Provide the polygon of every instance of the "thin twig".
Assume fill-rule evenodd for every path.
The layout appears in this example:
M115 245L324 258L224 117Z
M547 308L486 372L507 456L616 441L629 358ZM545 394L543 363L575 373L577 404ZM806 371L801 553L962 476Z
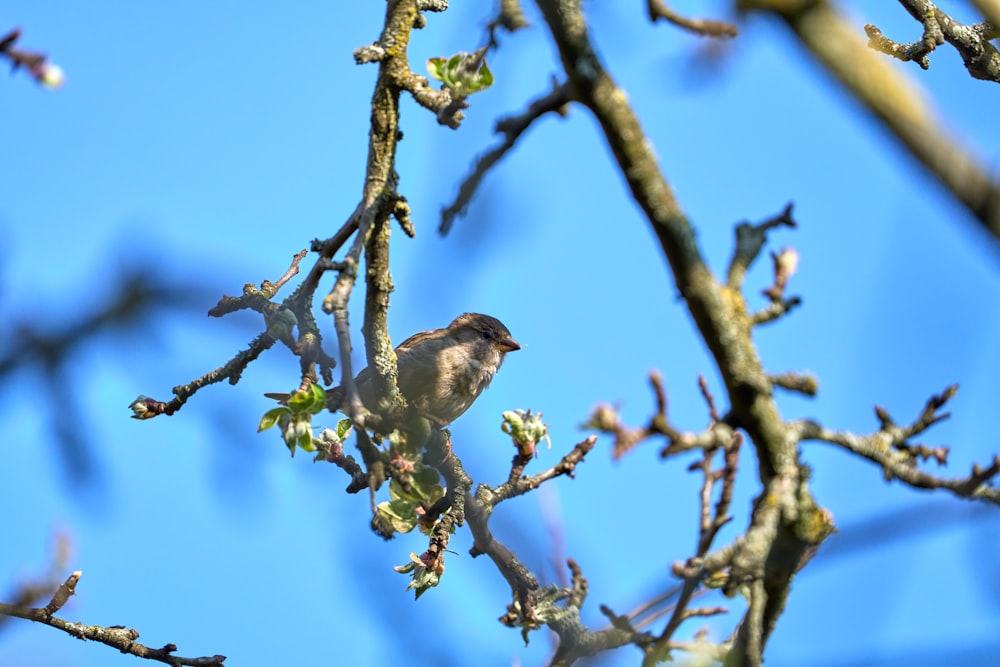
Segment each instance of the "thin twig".
M698 35L720 38L732 38L738 35L738 28L731 23L710 19L689 18L678 13L671 8L662 0L647 0L647 7L650 21L654 23L661 18L675 25Z
M883 408L875 409L882 426L877 432L865 435L829 429L812 420L802 420L791 424L795 437L801 440L821 441L840 446L880 465L887 480L898 479L916 488L948 490L960 497L984 500L1000 506L1000 489L991 483L1000 475L1000 456L995 456L986 468L974 465L968 476L957 478L938 477L917 468L918 459L935 458L940 465L947 461L948 448L930 448L908 444L909 439L923 432L936 423L948 417L948 413L939 413L940 408L955 394L958 386L952 386L940 394L931 397L918 417L908 425L897 426Z
M442 210L439 232L444 236L449 232L456 218L464 214L487 172L501 160L514 146L520 136L537 120L547 113L556 112L562 117L568 114L567 104L571 101L570 88L566 83L559 84L553 81L552 90L546 95L531 102L526 110L519 115L503 118L497 122L495 132L504 136L502 142L477 158L472 171L462 182L454 202Z
M138 631L118 626L106 627L68 622L54 615L75 592L76 585L82 574L79 570L69 576L56 592L52 599L45 607L35 608L0 603L0 615L11 616L21 618L53 627L82 640L91 640L113 647L124 653L176 666L211 667L221 667L227 657L220 655L192 658L173 655L177 648L175 644L168 644L158 649L148 647L135 641L139 636Z

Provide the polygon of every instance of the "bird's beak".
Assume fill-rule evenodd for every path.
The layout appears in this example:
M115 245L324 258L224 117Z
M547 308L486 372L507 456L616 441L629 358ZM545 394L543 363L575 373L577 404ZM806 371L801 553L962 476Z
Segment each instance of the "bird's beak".
M518 350L522 348L513 338L507 337L496 342L496 346L504 353Z

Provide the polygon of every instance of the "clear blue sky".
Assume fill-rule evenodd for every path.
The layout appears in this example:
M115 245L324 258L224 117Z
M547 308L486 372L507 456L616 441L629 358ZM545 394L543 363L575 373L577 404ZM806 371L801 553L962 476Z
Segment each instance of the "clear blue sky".
M63 616L86 623L135 627L150 647L174 641L181 656L228 654L230 664L420 664L415 655L436 655L436 664L539 665L551 651L547 634L535 633L528 648L497 622L510 596L490 564L469 558L467 533L456 536L443 585L416 602L392 567L427 547L418 534L383 543L368 530L367 497L345 495L342 471L289 455L275 433L254 433L269 392L297 384L297 363L277 347L249 369L238 386L215 386L199 394L176 416L142 423L129 419L128 402L141 393L168 400L171 388L215 367L247 344L261 323L246 312L221 321L203 317L219 296L283 274L293 253L339 228L360 197L374 66L355 66L351 50L378 38L383 3L300 3L280 10L253 3L11 2L0 11L0 29L23 27L22 46L47 50L67 72L66 88L50 94L21 74L0 80L6 130L0 134L0 269L3 319L58 330L110 296L122 266L138 267L150 279L191 289L192 312L83 345L58 380L73 409L54 404L39 376L23 372L0 386L0 514L4 527L0 582L5 589L45 569L54 531L68 531L82 582ZM756 339L769 370L809 369L821 379L817 400L781 396L782 412L861 432L876 428L872 405L882 404L901 422L914 418L928 396L958 381L953 417L920 439L953 447L947 474L960 475L998 449L993 420L1000 358L1000 255L957 207L803 54L780 26L752 18L716 77L695 69L691 55L705 44L663 25L649 26L639 3L587 3L603 57L628 92L716 271L725 268L735 221L768 217L793 200L801 228L774 234L772 248L793 244L803 259L792 286L805 305L783 322L760 329ZM645 377L655 367L665 375L673 421L695 431L708 419L695 384L700 372L721 389L645 223L633 205L590 116L576 107L568 119L544 119L487 181L471 212L447 239L436 235L437 218L475 154L493 144L491 123L547 89L556 66L546 30L529 4L533 29L508 38L491 63L497 85L474 98L461 131L448 131L406 99L398 167L418 231L416 241L396 236L391 328L395 341L471 309L499 316L522 344L485 395L453 428L456 451L477 481L500 482L514 451L498 429L501 411L519 406L544 411L554 443L534 465L548 466L586 434L577 428L598 401L618 403L627 421L641 423L653 408ZM988 508L885 483L875 467L825 445L810 444L802 457L816 468L813 489L841 528L799 578L769 650L768 665L931 665L964 656L996 655L1000 619L999 516ZM552 582L552 553L574 556L592 584L584 621L599 627L601 602L622 614L670 584L669 564L688 556L695 543L697 479L682 460L659 462L653 442L613 464L604 438L572 479L501 506L492 523L496 533ZM904 68L933 98L947 124L994 167L1000 156L997 86L969 79L956 56L942 49L927 72ZM0 630L0 666L135 665L137 660L23 621ZM412 39L412 62L478 47L487 9L457 2ZM88 443L96 468L89 485L68 486L54 432L61 421ZM858 3L857 29L870 20L901 41L920 35L900 6ZM743 527L756 489L748 450L733 524ZM766 258L747 280L751 304L770 278ZM716 639L731 629L743 607L733 599L731 615L707 622ZM638 651L624 648L606 664L636 664ZM548 521L562 522L555 547ZM705 14L725 3L693 3Z

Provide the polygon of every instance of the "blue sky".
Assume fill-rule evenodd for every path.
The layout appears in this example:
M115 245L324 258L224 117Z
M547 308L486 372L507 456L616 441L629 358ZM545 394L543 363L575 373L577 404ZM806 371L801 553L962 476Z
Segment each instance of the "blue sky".
M337 229L360 197L374 66L355 66L351 50L377 39L384 3L353 3L344 13L317 1L280 9L245 3L12 2L0 11L0 31L20 25L23 47L45 50L67 71L66 87L50 94L19 74L1 81L6 131L0 134L0 271L4 319L56 331L111 297L123 266L186 292L191 309L160 314L145 328L104 336L80 346L57 380L71 410L54 400L39 374L24 371L0 384L2 427L0 580L6 588L46 568L54 531L68 531L82 582L63 616L87 623L135 627L149 646L177 643L180 656L226 654L231 665L416 662L431 654L439 664L539 665L551 649L548 636L536 633L529 648L497 622L510 596L490 564L468 557L468 535L456 535L443 585L415 602L392 567L427 547L420 535L383 543L368 531L367 497L345 495L340 470L289 456L276 434L254 432L268 403L260 394L297 385L297 363L277 347L249 369L238 386L211 386L172 418L132 421L126 406L138 393L169 399L171 388L216 367L246 345L262 326L255 314L205 318L219 296L282 275L294 253ZM872 405L883 405L901 422L913 419L931 394L960 382L950 419L920 439L953 447L946 474L962 475L994 453L995 378L1000 367L1000 263L996 245L802 52L780 26L752 16L716 76L697 69L692 55L705 44L664 25L649 26L638 3L587 4L602 56L627 91L715 270L724 270L736 221L768 217L793 200L800 229L774 233L771 248L794 245L803 259L791 287L805 302L791 317L757 331L756 343L769 370L809 369L821 379L816 400L780 396L782 414L863 432L876 428ZM474 155L492 145L492 122L547 90L556 65L543 23L529 6L533 28L508 38L490 62L497 84L475 98L460 131L450 131L405 99L398 168L418 232L416 240L395 236L390 329L396 341L470 310L500 317L521 343L487 393L452 428L456 451L476 481L500 482L514 452L499 430L500 412L520 406L544 412L555 445L534 464L542 470L587 434L578 427L598 401L618 403L627 421L641 423L653 408L645 377L653 367L664 373L674 423L697 431L708 419L695 382L701 372L719 396L720 384L645 223L615 172L596 124L583 109L541 121L494 173L449 238L436 235L437 219ZM768 665L932 665L957 656L995 655L1000 608L996 511L883 482L879 470L827 445L807 444L802 457L814 467L813 490L841 528L799 578L770 647ZM613 463L604 438L572 479L500 506L492 524L497 535L552 582L552 553L573 555L591 581L584 621L600 627L600 602L622 614L671 584L669 564L688 556L695 543L697 480L683 459L661 462L654 442ZM927 72L901 66L934 100L944 124L995 169L1000 153L996 86L969 79L956 56L942 49ZM18 621L0 633L0 665L105 665L136 660ZM455 2L412 39L411 63L478 47L487 13ZM87 485L69 485L54 433L66 421L88 446L95 470ZM855 23L873 22L902 41L920 34L900 6L857 4ZM756 488L748 449L732 523L744 526ZM743 608L732 599L730 616L706 621L716 639L728 633ZM746 282L751 304L771 277L764 259ZM636 664L638 651L624 648L606 664ZM355 347L360 355L360 298L355 298ZM696 3L704 14L724 3ZM551 520L562 525L554 546Z

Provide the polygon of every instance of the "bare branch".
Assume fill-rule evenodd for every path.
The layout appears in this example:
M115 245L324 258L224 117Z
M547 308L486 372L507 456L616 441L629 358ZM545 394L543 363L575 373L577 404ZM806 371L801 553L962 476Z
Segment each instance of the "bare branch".
M498 27L502 27L512 33L516 31L527 27L530 25L523 13L520 4L520 0L501 0L498 16L488 24L488 28L491 32L490 43L496 45L495 32Z
M546 95L531 102L526 110L517 116L511 116L498 120L494 132L503 135L503 140L499 145L478 157L472 171L462 182L454 202L442 210L439 232L444 236L449 232L456 218L464 214L487 172L503 158L509 150L513 148L519 137L537 120L547 113L554 112L564 117L568 114L568 104L571 99L569 86L565 83L559 84L553 80L551 92Z
M695 555L689 559L686 567L675 566L674 573L684 579L678 598L666 626L651 644L644 664L650 664L667 657L673 645L672 638L683 621L698 613L688 608L688 604L698 593L699 587L705 575L712 572L703 566L718 532L731 518L728 514L737 472L739 449L743 439L739 433L735 433L723 456L724 464L722 470L712 471L712 462L719 448L707 449L702 459L690 466L689 470L700 470L704 476L699 498L700 514L699 531ZM712 491L717 481L722 481L722 486L713 512L711 505ZM714 570L721 569L725 564L719 563ZM727 554L735 553L735 549L731 547ZM723 613L724 610L712 613ZM728 564L730 557L724 562Z
M768 376L771 383L775 386L794 392L809 396L814 396L818 393L819 385L818 379L814 375L807 373L788 372L780 374Z
M706 430L700 433L683 432L671 424L667 415L667 397L660 374L653 370L649 379L655 398L657 410L645 427L629 427L622 422L616 409L608 404L598 405L592 412L588 421L583 424L582 428L591 428L614 436L612 456L617 459L648 438L658 435L666 436L668 443L660 452L662 458L694 449L712 449L724 446L731 441L732 427L720 418L703 377L699 376L699 387L709 407L710 425Z
M787 298L782 298L773 301L766 307L751 314L750 316L751 322L754 326L771 322L776 320L783 316L802 304L802 299L798 296L794 296Z
M710 607L689 609L684 612L684 619L696 617L708 617L728 613L729 610L725 607L718 606L716 607Z
M947 42L958 51L970 75L977 79L1000 83L1000 52L988 41L998 36L997 27L989 22L969 26L959 23L929 0L899 0L912 17L923 24L923 33L919 41L908 44L900 44L886 37L876 26L869 24L864 27L869 40L868 47L903 61L914 61L923 69L928 69L930 65L928 55L937 47Z
M226 380L234 385L238 383L246 367L279 339L295 351L297 347L290 334L292 324L279 334L270 324L271 317L287 307L270 301L280 288L298 273L300 263L308 253L304 249L294 255L289 269L275 282L264 280L259 288L249 283L244 286L243 295L239 297L222 296L216 306L208 311L209 316L218 317L243 309L252 309L265 315L266 330L250 343L249 348L238 353L224 365L194 380L190 384L174 387L175 398L167 403L141 395L129 405L135 419L149 419L162 414L172 415L184 405L188 399L203 387ZM317 339L312 356L322 361L323 368L329 368L334 362L322 352ZM301 323L304 318L293 318L292 322Z
M82 574L79 570L72 573L59 588L47 606L39 608L27 607L0 603L0 615L11 616L21 618L53 627L79 639L95 641L115 648L123 653L176 666L213 667L221 667L227 657L220 655L206 657L190 658L172 655L178 648L172 643L158 649L148 647L135 641L139 636L138 631L120 626L105 627L68 622L54 615L75 592L76 585Z
M703 375L699 373L698 380L698 385L702 395L708 405L710 418L712 424L716 423L720 421L720 417L714 402L714 398L708 387L707 381ZM662 402L660 405L660 413L665 412L665 406Z
M855 26L842 13L837 2L790 3L783 0L740 0L743 9L769 12L782 19L814 57L890 131L969 211L988 233L1000 241L1000 183L986 166L980 163L972 152L949 131L920 92L881 56L866 47Z
M668 22L701 36L721 38L731 38L738 35L738 30L735 25L726 22L710 19L687 18L672 9L662 0L647 0L647 7L650 21L654 23L661 18Z
M991 483L1000 473L1000 456L995 456L990 464L984 468L974 465L969 475L963 478L942 478L919 470L916 465L920 459L934 458L940 465L947 462L948 448L932 448L909 444L908 440L950 415L937 412L957 392L957 386L952 386L940 394L931 397L918 417L906 426L897 426L883 408L875 408L882 427L874 433L863 435L829 429L812 420L795 421L791 426L799 439L819 441L837 445L880 465L887 480L898 479L916 488L948 490L960 497L983 500L1000 505L1000 490Z
M522 477L516 472L512 472L511 479L493 489L491 495L491 506L504 500L524 494L538 487L543 483L562 475L572 478L576 467L593 448L597 441L597 436L592 435L579 443L555 465L542 472L532 476ZM511 471L523 470L525 458L519 454L515 456L515 464Z
M223 365L185 385L173 387L175 398L168 402L162 402L141 395L129 405L133 418L144 420L163 414L172 415L184 405L188 399L203 387L226 380L233 385L238 384L244 369L264 351L274 345L275 339L265 332L259 335L252 341L247 349L241 351Z
M297 253L293 256L293 260L289 268L278 280L271 284L275 294L293 277L299 273L299 266L301 262L308 254L308 250L304 249ZM267 285L265 280L265 284L262 284L262 290L267 289Z
M209 316L218 317L244 309L251 309L257 312L265 313L269 306L275 306L270 301L282 286L299 272L299 265L309 252L304 249L294 255L289 269L275 282L264 280L259 289L251 284L244 285L243 294L239 297L223 296L216 305L208 311Z
M736 246L727 273L727 286L733 289L738 289L742 286L746 273L759 254L767 239L768 232L772 229L783 226L796 229L797 225L792 216L793 203L789 203L781 213L756 224L744 222L736 226Z
M75 571L59 586L49 603L42 609L46 614L51 615L61 609L75 592L76 585L82 575L82 571Z
M0 57L9 60L12 66L12 70L24 69L41 85L48 88L58 88L63 84L65 76L61 68L51 62L44 53L19 49L15 45L21 35L20 29L15 28L0 38Z

